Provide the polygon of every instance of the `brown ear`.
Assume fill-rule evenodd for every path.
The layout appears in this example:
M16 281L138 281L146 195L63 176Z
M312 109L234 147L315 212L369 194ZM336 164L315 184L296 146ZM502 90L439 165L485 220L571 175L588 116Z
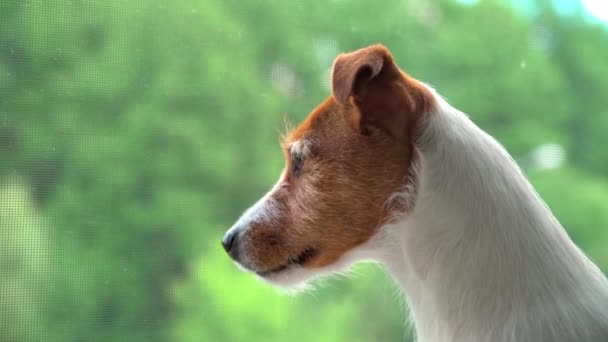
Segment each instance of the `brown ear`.
M331 82L333 95L338 103L346 103L349 97L354 94L356 86L377 76L382 70L385 56L392 57L387 49L380 45L375 45L346 54L341 54L335 59L332 70L332 78Z
M334 62L332 72L332 91L334 99L341 105L348 106L353 102L359 110L351 113L348 121L358 130L364 133L369 132L369 127L373 126L382 130L397 138L402 138L410 133L411 126L415 124L413 120L430 110L430 106L434 100L428 90L419 82L402 72L395 63L391 54L387 48L381 45L374 45L349 53L339 55Z

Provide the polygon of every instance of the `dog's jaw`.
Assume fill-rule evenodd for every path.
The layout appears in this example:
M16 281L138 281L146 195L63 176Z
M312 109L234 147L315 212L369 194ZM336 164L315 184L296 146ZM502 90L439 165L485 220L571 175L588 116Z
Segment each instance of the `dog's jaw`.
M315 284L322 283L324 279L339 276L349 276L351 267L355 264L361 262L378 263L384 263L388 261L387 257L389 252L387 248L391 243L385 233L385 230L380 230L377 234L367 241L343 254L340 258L331 264L320 268L306 268L299 266L291 266L279 272L265 276L257 276L262 280L290 294L294 294L314 288Z

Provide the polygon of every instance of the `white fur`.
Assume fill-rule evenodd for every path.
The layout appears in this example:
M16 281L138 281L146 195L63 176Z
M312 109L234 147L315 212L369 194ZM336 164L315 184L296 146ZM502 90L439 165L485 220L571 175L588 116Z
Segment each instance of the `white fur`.
M398 242L391 255L383 260L404 291L409 300L419 341L608 341L608 281L599 269L576 247L558 221L537 194L514 161L499 143L481 130L464 115L435 94L439 106L437 112L432 115L418 144L421 160L418 194L414 210L397 223L385 228L391 239Z
M311 142L310 139L299 139L301 140L297 140L290 143L289 148L292 154L296 154L302 156L300 157L305 157L309 155L310 151L310 146Z
M373 239L347 253L335 264L315 272L299 268L291 268L269 280L276 284L289 286L317 276L345 270L356 260L374 260L383 263L400 285L409 303L419 342L484 341L556 341L561 342L608 341L608 279L575 245L503 147L469 120L466 115L452 107L431 89L438 103L438 109L425 124L424 132L417 145L420 157L418 191L413 209L392 223L385 225ZM403 196L409 198L412 186L405 186ZM564 192L577 191L564 184Z
M285 175L285 171L283 171L279 179L272 189L247 210L244 213L230 230L238 230L248 226L253 222L268 220L274 216L279 214L276 209L276 205L271 195L272 195L284 180Z

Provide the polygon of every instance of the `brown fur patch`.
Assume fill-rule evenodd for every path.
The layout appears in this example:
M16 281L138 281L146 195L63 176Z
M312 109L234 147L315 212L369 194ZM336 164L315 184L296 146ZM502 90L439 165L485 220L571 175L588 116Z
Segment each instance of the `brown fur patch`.
M402 190L405 183L416 184L413 168L416 159L415 142L417 129L422 118L434 109L434 100L427 88L400 70L386 48L379 44L347 54L339 55L334 64L332 79L332 95L314 110L300 126L288 134L283 143L286 160L286 174L270 195L267 201L273 213L251 224L245 233L246 249L251 268L260 271L276 269L305 255L303 266L312 268L325 266L334 262L347 251L369 240L390 216L392 210L407 210L413 204L398 201L392 206L385 205L392 195ZM303 161L299 175L292 174L294 157L289 149L292 143L306 141L309 151Z

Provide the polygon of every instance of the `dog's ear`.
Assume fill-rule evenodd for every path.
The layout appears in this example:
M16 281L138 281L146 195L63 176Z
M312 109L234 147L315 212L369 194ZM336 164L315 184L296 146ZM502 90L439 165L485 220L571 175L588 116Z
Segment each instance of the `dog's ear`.
M362 86L381 72L383 68L385 56L390 57L390 52L381 46L372 46L351 53L339 55L334 62L332 70L332 78L331 82L333 95L338 103L346 103L351 95L356 95L362 92Z
M334 62L332 70L332 93L336 102L343 106L348 107L353 104L359 109L347 111L348 121L354 128L364 134L369 134L373 131L372 127L383 130L395 138L402 138L407 135L411 135L414 123L413 119L428 111L433 99L429 91L419 82L402 72L395 63L391 54L387 48L381 45L374 45L349 53L339 55Z

